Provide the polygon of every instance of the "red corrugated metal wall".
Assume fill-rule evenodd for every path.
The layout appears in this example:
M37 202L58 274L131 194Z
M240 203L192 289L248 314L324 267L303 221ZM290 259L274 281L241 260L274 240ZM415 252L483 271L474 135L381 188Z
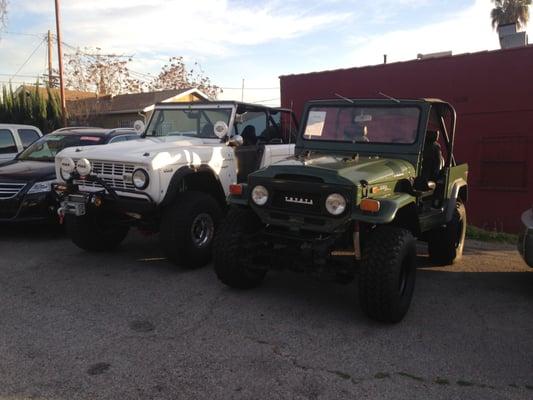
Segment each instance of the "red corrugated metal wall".
M533 204L533 46L515 49L476 53L442 58L413 61L368 67L286 76L280 77L282 106L292 107L299 116L306 100L335 98L335 93L354 98L376 98L379 91L398 98L416 98L429 97L440 98L451 103L457 109L458 117L455 152L457 160L468 162L470 169L469 179L470 195L468 206L469 222L477 226L501 231L516 232L520 227L520 214Z

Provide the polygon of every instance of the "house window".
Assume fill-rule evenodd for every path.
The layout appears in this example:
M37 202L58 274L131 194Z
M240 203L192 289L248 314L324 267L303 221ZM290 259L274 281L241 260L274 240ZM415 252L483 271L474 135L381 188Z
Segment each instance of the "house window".
M119 120L118 123L118 128L133 128L134 124L135 121L130 119L126 119L122 120Z
M480 186L486 188L501 190L523 190L527 189L527 173L528 169L527 148L527 137L492 137L482 139L480 145Z

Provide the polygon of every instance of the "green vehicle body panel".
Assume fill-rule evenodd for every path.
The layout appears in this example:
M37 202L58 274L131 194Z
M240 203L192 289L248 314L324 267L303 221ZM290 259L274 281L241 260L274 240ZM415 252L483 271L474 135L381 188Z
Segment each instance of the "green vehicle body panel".
M249 177L242 196L229 196L229 203L252 207L265 224L275 224L281 226L307 228L320 232L341 231L350 221L357 221L373 224L388 224L394 221L399 211L409 206L417 204L418 198L413 194L402 189L406 186L412 186L422 169L422 153L431 107L435 105L449 107L453 112L453 122L450 147L453 151L453 133L455 126L455 112L448 104L438 100L365 100L356 102L355 106L417 106L420 110L420 120L417 138L414 144L400 144L342 143L303 139L302 130L298 138L295 156L253 173ZM315 226L302 216L292 215L286 221L272 220L267 210L254 204L250 199L249 186L263 183L274 184L285 181L295 176L309 177L309 185L315 185L316 190L325 190L333 185L349 194L350 212L342 218L330 218L320 226ZM458 197L466 202L468 165L464 164L455 165L455 160L451 157L443 169L445 178L442 208L427 215L418 215L417 227L423 232L444 224L452 219ZM371 213L362 211L358 206L364 197L381 201L379 212ZM338 106L339 100L309 102L318 106L331 103ZM306 125L307 108L300 129L304 129Z

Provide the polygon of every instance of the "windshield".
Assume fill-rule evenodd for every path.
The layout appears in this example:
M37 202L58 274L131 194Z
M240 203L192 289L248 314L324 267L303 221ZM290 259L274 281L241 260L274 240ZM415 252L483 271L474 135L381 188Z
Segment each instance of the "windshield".
M156 110L146 131L146 136L182 136L204 138L217 138L214 132L214 126L217 122L222 121L229 127L232 110L231 108L223 109L202 109L194 108L192 109L164 109Z
M55 155L62 150L69 147L86 146L99 144L103 141L103 137L87 135L82 136L76 135L72 135L50 134L33 143L33 144L21 153L18 158L20 160L43 161L54 162Z
M310 108L304 132L304 140L332 141L356 143L405 144L412 144L416 141L420 116L420 111L418 107L394 106L329 106L325 107L314 107Z

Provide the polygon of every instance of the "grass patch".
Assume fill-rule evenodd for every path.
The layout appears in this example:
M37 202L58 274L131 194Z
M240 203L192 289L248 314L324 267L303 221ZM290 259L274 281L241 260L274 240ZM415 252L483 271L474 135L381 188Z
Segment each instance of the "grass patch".
M379 372L374 375L374 378L379 379L381 379L390 378L390 374L389 373Z
M503 232L485 230L468 224L466 232L466 237L469 239L481 241L486 242L493 242L509 244L516 244L518 241L518 236L516 235Z
M447 379L441 378L437 378L436 380L435 378L435 383L441 385L449 385L450 383L451 382Z

